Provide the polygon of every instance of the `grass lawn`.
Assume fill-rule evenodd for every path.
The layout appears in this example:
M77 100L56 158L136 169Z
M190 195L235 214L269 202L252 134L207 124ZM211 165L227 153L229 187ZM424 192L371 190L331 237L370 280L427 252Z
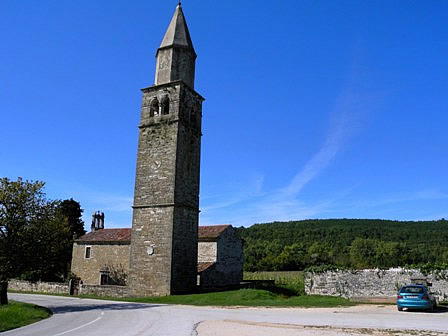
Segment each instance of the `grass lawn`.
M244 272L244 280L275 280L275 286L279 289L283 289L287 290L296 295L305 295L304 278L304 272L300 271L284 271L280 272Z
M356 304L340 297L318 296L292 296L288 297L270 292L270 291L258 289L242 289L238 290L198 294L180 295L175 295L160 297L132 298L124 298L119 300L144 303L182 304L186 305L209 306L255 306L278 307L324 307L347 306L352 306ZM106 299L95 296L81 296L87 298ZM106 298L113 300L118 300L113 298Z
M46 308L30 304L22 303L20 302L10 301L8 305L0 305L0 332L16 328L30 324L46 318L50 316L51 312Z

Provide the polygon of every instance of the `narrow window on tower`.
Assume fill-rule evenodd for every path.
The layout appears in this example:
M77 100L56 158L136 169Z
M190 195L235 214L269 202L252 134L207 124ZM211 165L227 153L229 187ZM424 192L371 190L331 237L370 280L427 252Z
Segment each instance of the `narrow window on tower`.
M159 114L159 103L157 98L155 98L151 101L150 106L150 111L149 115L150 117L154 117L154 116Z
M85 259L90 259L91 257L91 246L86 246L85 249Z
M168 96L164 96L161 102L162 111L162 115L166 115L169 114L169 100Z

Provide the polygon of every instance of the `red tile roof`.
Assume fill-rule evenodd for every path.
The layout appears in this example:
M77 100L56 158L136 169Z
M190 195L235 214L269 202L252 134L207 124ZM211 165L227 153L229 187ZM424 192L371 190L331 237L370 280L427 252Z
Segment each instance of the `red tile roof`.
M213 226L199 226L198 237L200 239L215 239L219 237L227 228L231 226L232 225L215 225Z
M90 232L81 237L76 240L82 242L131 242L131 228L119 228L117 229L102 229L95 231Z
M102 229L95 231L90 232L81 237L76 240L79 242L131 242L131 228L114 228L112 229ZM216 239L231 225L217 225L213 226L199 226L198 235L199 240Z
M200 273L204 271L210 267L211 267L216 263L214 262L198 262L197 271L197 273Z

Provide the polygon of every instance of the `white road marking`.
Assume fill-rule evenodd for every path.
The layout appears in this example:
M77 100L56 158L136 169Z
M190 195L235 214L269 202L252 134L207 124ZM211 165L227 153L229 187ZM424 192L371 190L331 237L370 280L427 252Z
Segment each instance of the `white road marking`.
M62 335L78 330L94 323L98 321L103 318L104 312L102 312L100 316L94 320L78 327L53 335L54 336L58 336Z

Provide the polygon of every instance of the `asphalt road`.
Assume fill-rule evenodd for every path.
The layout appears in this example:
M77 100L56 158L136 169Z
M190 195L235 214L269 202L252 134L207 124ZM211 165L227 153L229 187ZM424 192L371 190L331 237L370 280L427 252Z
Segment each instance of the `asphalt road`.
M438 335L448 335L448 312L444 311L435 313L413 312L398 312L394 306L380 306L366 305L344 308L305 309L295 308L225 308L146 304L120 302L40 295L22 294L9 294L9 299L32 303L50 308L55 314L50 318L25 327L2 333L0 335L5 336L72 336L76 335L91 336L145 336L149 335L166 336L183 336L213 334L209 331L201 333L200 325L207 326L211 323L243 323L261 326L265 325L292 326L326 326L350 328L364 328L428 330L439 331ZM237 335L234 330L232 336Z

